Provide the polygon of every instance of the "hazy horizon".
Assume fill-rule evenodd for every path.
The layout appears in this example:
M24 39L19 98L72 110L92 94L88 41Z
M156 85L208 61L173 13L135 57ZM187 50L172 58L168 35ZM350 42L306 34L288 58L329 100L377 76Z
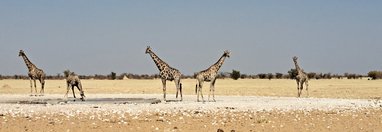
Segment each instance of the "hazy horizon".
M69 69L79 74L87 75L117 73L154 74L159 73L157 68L149 55L145 53L146 46L150 46L157 55L171 66L178 69L185 75L189 75L207 68L218 60L225 50L231 50L231 57L227 59L219 72L229 72L234 69L246 74L271 73L279 72L284 73L294 67L292 56L298 56L300 66L307 72L337 73L341 74L347 72L351 73L364 74L372 70L382 70L382 35L382 1L373 0L367 1L332 1L328 0L318 1L254 1L250 0L228 1L100 1L41 1L0 1L0 46L0 75L27 74L27 69L22 58L18 56L19 49L23 49L30 60L49 75L61 74L64 70Z

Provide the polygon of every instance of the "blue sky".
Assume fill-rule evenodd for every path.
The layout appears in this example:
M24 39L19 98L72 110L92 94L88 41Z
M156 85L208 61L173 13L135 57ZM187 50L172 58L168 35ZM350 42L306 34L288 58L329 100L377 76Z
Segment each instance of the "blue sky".
M123 73L152 74L159 72L149 56L144 53L146 46L150 45L155 53L165 61L185 74L189 74L206 69L222 55L224 50L231 50L231 56L222 67L221 71L229 71L235 69L248 74L286 72L293 67L292 56L299 56L301 67L309 72L356 73L365 74L371 70L382 70L382 1L372 0L367 1L351 0L294 1L264 0L265 1L247 0L224 1L213 0L207 1L203 0L187 1L170 0L166 1L129 1L67 0L63 1L29 0L21 1L2 0L0 4L0 74L6 75L21 74L27 74L27 69L21 58L17 56L20 49L24 49L31 60L48 74L54 75L68 69L81 74L107 74L111 72Z

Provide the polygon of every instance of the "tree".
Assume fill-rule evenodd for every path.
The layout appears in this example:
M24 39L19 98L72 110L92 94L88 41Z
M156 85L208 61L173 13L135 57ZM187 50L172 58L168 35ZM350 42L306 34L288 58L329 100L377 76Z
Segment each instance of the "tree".
M265 79L267 76L267 74L261 73L257 74L257 76L261 79Z
M267 76L267 77L270 81L274 76L272 73L268 73Z
M64 73L64 77L67 78L69 76L70 72L70 70L66 70L62 73Z
M283 76L283 74L281 73L276 73L276 75L275 75L277 79L281 79Z
M240 71L234 70L232 70L231 77L232 79L237 80L240 78Z
M371 77L373 80L380 79L382 78L382 71L371 71L368 73L368 77Z
M115 80L117 77L116 78L116 73L115 72L111 72L110 76L111 80Z
M308 74L308 78L311 79L316 77L316 73L312 72L311 72L309 73Z
M241 74L240 78L243 79L249 78L248 77L248 75L246 74Z
M290 79L295 79L297 75L297 70L295 69L290 69L288 72Z

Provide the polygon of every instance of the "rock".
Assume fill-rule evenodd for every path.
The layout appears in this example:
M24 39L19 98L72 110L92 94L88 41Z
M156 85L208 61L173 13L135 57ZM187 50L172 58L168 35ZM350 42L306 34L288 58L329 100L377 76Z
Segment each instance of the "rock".
M218 132L225 132L223 130L219 128L217 131Z

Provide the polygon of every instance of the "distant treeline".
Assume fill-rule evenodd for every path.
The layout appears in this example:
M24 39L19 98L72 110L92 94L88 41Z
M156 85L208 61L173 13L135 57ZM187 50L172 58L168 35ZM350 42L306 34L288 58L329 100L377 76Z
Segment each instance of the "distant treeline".
M225 79L223 78L242 79L295 79L297 73L295 69L290 69L286 74L282 73L269 73L247 74L240 74L240 71L234 70L231 72L221 72L218 74L218 78ZM337 74L327 73L320 73L310 72L306 73L310 79L360 79L363 77L369 77L374 80L377 79L382 79L382 71L370 71L367 75L363 75L352 73ZM82 79L87 79L108 80L112 80L133 79L158 79L160 78L159 74L147 75L149 74L140 74L126 73L118 74L114 72L109 73L111 74L103 75L99 74L91 75L78 75ZM0 75L0 79L29 79L28 75ZM50 75L46 76L46 79L55 80L62 79L66 78L61 74L56 75ZM185 79L191 79L195 78L194 75L183 75L182 78Z
M290 69L287 74L279 73L260 73L251 75L245 74L240 74L240 72L236 70L233 70L231 76L234 79L258 79L295 79L297 72L295 69ZM337 74L327 73L321 73L309 72L307 73L306 73L310 80L311 79L362 79L362 77L367 77L367 75L363 75L352 73Z
M140 74L124 73L117 75L117 73L113 72L109 73L111 74L104 75L100 74L88 75L77 75L81 78L79 79L88 79L107 80L114 80L131 79L160 79L159 74L147 75L149 74ZM30 78L26 75L0 75L0 79L28 79ZM65 79L64 75L60 74L56 74L58 75L48 75L47 74L46 79L51 80L56 80ZM183 78L193 78L193 76L183 75L182 79Z

